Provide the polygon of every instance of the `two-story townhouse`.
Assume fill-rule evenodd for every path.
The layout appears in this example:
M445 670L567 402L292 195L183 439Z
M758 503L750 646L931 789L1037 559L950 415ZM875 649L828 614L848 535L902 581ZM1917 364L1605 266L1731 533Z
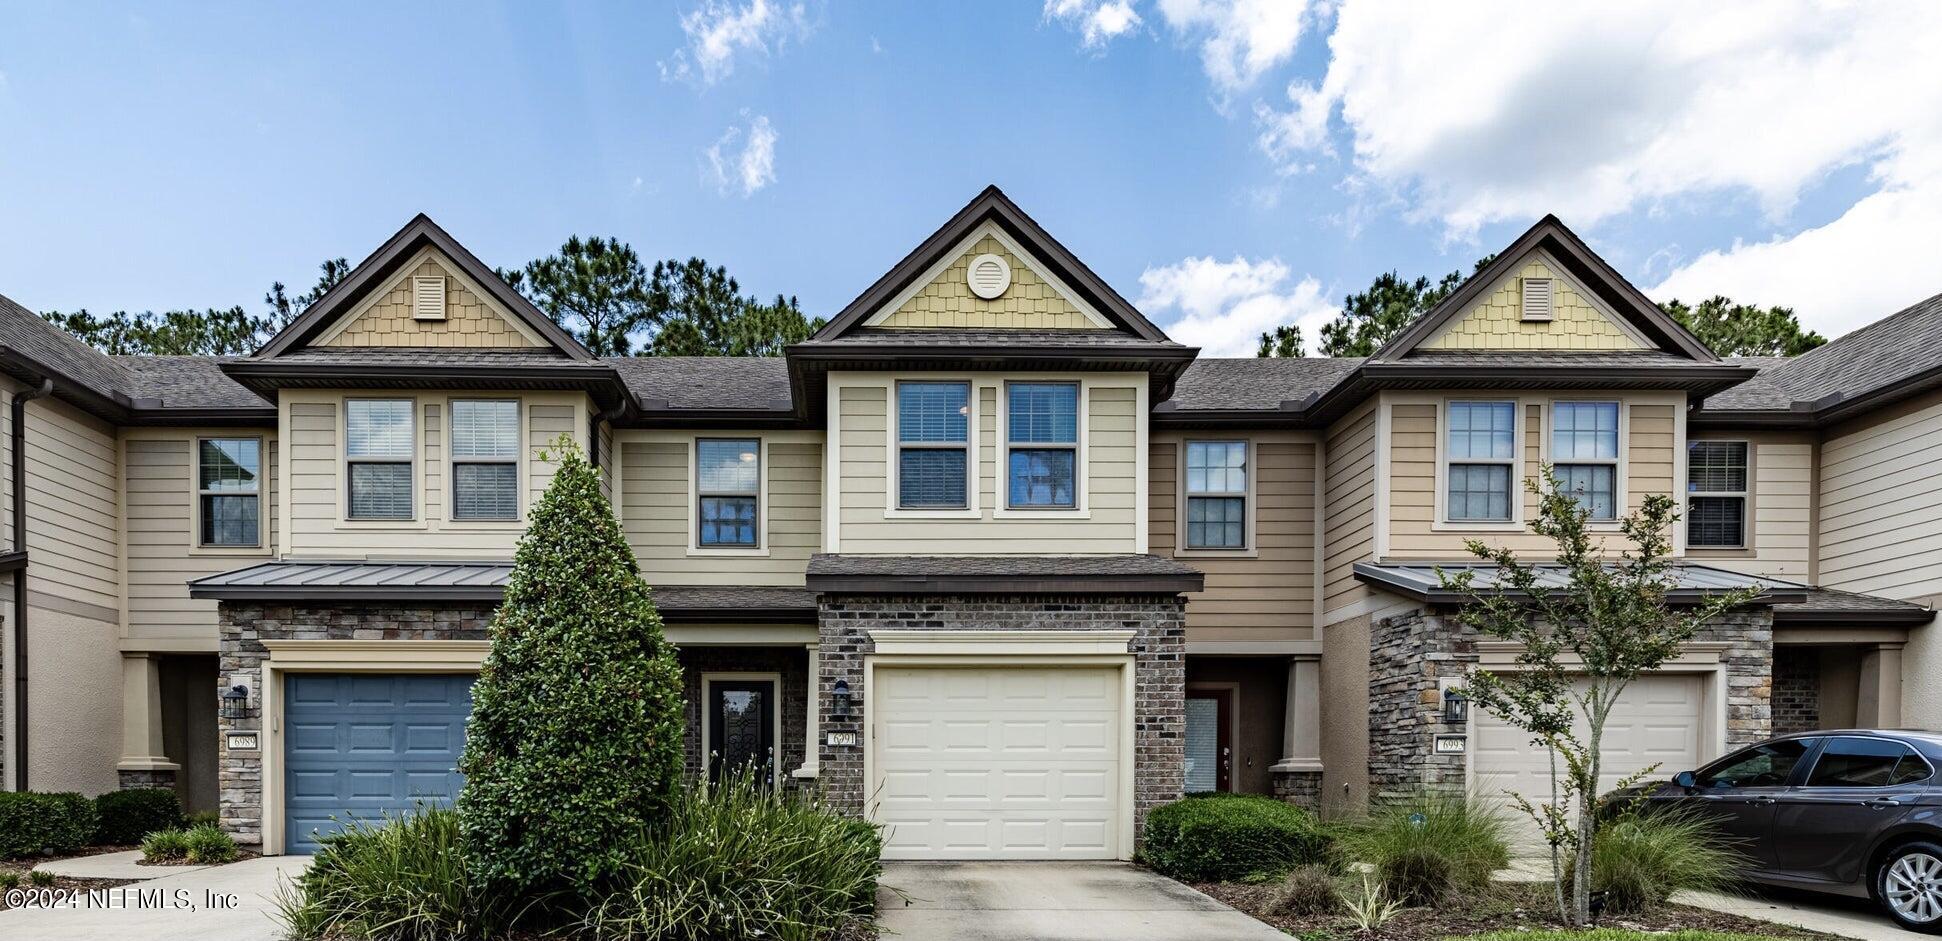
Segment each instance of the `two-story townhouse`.
M266 346L248 358L103 357L10 303L0 306L0 366L10 399L6 578L8 782L37 789L172 786L265 852L304 851L333 816L373 815L453 793L471 682L529 505L545 489L562 436L592 455L687 672L689 769L700 776L745 763L890 826L887 854L907 858L1128 858L1144 811L1186 792L1234 789L1341 807L1423 786L1530 789L1542 765L1520 736L1452 694L1467 670L1513 668L1516 650L1461 630L1435 570L1468 563L1465 539L1508 542L1542 561L1521 482L1551 464L1606 527L1650 493L1684 494L1689 508L1675 535L1683 598L1749 584L1763 594L1635 686L1609 732L1613 775L1654 764L1685 767L1776 730L1934 719L1923 556L1941 532L1920 452L1937 427L1927 390L1942 307L1933 301L1795 360L1720 360L1552 218L1541 221L1425 318L1369 359L1216 360L1174 342L994 187L983 192L785 357L595 359L429 219L417 217Z

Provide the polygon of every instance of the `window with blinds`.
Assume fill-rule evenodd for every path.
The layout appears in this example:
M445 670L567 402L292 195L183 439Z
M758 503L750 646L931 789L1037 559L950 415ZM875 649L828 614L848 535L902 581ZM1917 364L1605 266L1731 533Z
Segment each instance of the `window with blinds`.
M516 520L519 516L519 406L516 400L453 400L450 404L453 520L493 521Z
M347 517L356 520L406 520L414 518L413 486L415 451L412 400L351 399L346 402Z
M901 508L924 509L968 509L968 472L969 383L960 382L912 382L897 384L897 505Z
M759 548L760 446L758 439L701 439L696 442L697 544L702 547Z
M261 440L254 438L231 439L209 438L197 441L198 462L199 544L208 547L254 547L261 544L260 522Z
M1688 480L1687 545L1693 548L1719 548L1736 549L1745 547L1749 466L1747 441L1698 440L1688 442Z
M1076 506L1076 454L1077 448L1078 386L1073 383L1012 383L1007 386L1007 428L1008 506L1014 508L1070 508Z

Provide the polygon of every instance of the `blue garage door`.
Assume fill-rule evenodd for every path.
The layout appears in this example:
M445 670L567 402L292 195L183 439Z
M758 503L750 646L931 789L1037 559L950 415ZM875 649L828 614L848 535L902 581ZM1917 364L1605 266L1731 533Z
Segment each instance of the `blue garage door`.
M318 834L334 832L350 819L372 821L411 810L420 803L450 803L462 782L457 768L464 744L465 724L471 710L472 675L428 674L292 674L285 681L285 851L304 854L315 850Z

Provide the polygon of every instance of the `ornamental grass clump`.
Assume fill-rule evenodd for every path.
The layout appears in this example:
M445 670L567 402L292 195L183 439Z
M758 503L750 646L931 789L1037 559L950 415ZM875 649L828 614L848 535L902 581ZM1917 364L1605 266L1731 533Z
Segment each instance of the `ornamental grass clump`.
M1366 864L1383 896L1405 906L1433 905L1455 892L1483 891L1490 886L1493 873L1509 865L1505 815L1494 805L1458 796L1429 792L1400 803L1381 805L1367 818L1342 828L1337 837L1337 849L1346 864Z
M541 453L541 460L558 462L552 483L530 512L504 598L490 625L491 648L473 690L473 709L461 769L467 777L456 803L465 852L479 879L503 889L521 891L585 890L626 867L629 843L660 820L681 783L682 673L610 504L601 491L599 474L572 444L560 441Z
M1691 811L1632 812L1601 825L1593 839L1592 862L1592 891L1604 893L1604 911L1611 914L1634 913L1666 903L1675 892L1683 890L1714 892L1730 889L1737 883L1736 874L1748 862L1709 820Z
M457 814L448 807L421 807L411 814L373 822L352 821L341 831L323 837L309 867L293 881L284 885L276 898L279 916L292 939L364 939L368 941L448 941L502 936L516 913L506 894L487 891L468 869Z

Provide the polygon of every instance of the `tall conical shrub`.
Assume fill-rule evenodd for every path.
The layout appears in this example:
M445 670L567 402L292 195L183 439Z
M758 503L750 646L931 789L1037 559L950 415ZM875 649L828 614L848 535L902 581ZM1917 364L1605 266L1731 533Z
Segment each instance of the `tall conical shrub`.
M680 667L595 471L573 445L556 443L551 450L560 463L551 484L529 515L502 605L490 624L491 648L473 691L473 712L461 768L467 777L457 803L467 855L475 872L489 884L518 889L583 888L621 866L622 848L663 810L682 773L682 691Z

